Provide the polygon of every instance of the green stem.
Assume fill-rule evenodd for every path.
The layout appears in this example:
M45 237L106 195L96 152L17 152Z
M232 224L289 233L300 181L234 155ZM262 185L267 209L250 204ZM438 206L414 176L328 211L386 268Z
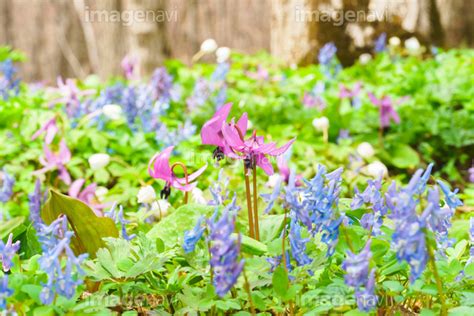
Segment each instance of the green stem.
M251 296L250 285L247 278L246 273L244 268L242 271L242 273L244 277L245 282L244 287L248 295L248 302L249 302L252 315L256 315L255 307L254 307L252 298Z
M443 292L443 287L441 279L439 275L435 261L434 252L429 242L429 240L426 240L428 254L429 256L429 260L431 263L433 270L433 274L435 279L441 305L441 311L440 315L445 316L447 315L447 311L444 293Z

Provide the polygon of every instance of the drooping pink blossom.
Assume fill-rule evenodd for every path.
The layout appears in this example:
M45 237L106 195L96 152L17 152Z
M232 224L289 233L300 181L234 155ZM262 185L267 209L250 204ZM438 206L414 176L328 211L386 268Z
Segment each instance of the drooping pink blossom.
M126 55L122 60L121 62L121 66L125 76L128 80L134 79L135 78L135 74L138 63L138 59L134 56L130 55Z
M97 183L92 183L88 185L82 189L85 183L85 179L78 179L71 183L68 192L69 196L80 200L90 206L96 215L103 216L102 211L104 208L108 208L112 205L106 203L102 204L98 200L96 196Z
M383 128L389 127L391 119L397 124L400 122L400 118L394 107L394 102L391 97L385 96L379 99L373 94L369 92L368 94L369 98L373 104L379 107L380 117L380 126ZM402 98L399 102L405 99L406 98Z
M45 123L32 135L31 140L35 140L37 138L42 134L45 133L45 143L49 145L50 144L51 144L54 138L58 131L57 123L56 121L56 117L53 117Z
M197 183L193 181L200 175L204 172L207 167L207 164L202 167L195 172L183 178L178 178L175 174L169 162L171 153L175 146L171 146L153 156L150 161L148 167L148 171L151 177L164 180L166 182L164 191L162 191L162 195L165 195L166 198L169 193L170 187L173 187L179 190L184 191L190 191L196 187Z
M39 161L44 167L41 169L34 171L34 174L42 174L56 169L59 173L59 178L69 185L71 183L71 179L70 175L65 166L71 159L71 153L64 140L61 140L58 152L53 152L45 143L44 148L44 157L40 157Z

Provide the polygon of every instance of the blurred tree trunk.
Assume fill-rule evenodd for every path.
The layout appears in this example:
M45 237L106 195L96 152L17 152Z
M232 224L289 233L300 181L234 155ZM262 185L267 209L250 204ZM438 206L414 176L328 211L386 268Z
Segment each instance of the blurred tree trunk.
M272 54L280 58L290 64L309 63L314 61L314 51L317 46L317 41L318 23L314 18L313 14L317 9L317 0L280 0L272 2L272 17L271 21L270 50Z

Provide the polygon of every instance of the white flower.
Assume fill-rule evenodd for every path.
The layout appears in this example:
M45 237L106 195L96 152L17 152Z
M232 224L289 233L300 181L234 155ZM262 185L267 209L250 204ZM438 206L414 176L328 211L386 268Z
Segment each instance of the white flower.
M216 51L217 62L220 63L225 62L230 56L231 52L230 48L226 47L219 47Z
M400 38L399 38L395 36L389 39L389 45L392 46L398 46L402 43L401 42Z
M364 53L359 56L359 62L363 65L367 64L372 58L372 55L368 53Z
M94 154L89 157L88 161L92 170L97 170L103 168L108 165L108 164L110 161L110 157L108 154L102 153L96 153L98 154Z
M281 176L280 174L275 173L270 176L269 176L268 180L266 184L266 186L270 188L274 188L277 184Z
M99 202L103 202L105 198L108 193L109 190L106 187L100 186L96 188L95 195L99 201Z
M383 163L379 161L375 161L367 165L366 173L370 176L374 178L378 178L381 174L384 177L388 175L388 170L387 168Z
M374 149L370 143L366 142L362 142L362 143L358 145L357 149L357 153L363 158L369 158L373 156L375 152L374 153Z
M411 53L416 53L418 52L420 48L420 44L417 38L416 37L412 37L404 41L405 48Z
M138 203L145 203L149 204L153 203L156 199L156 195L155 191L152 186L148 185L147 186L141 187L137 195Z
M201 52L206 53L210 53L214 52L217 48L218 47L216 42L215 40L210 38L211 39L206 39L206 40L202 42L200 49Z
M168 210L170 206L169 202L168 201L164 199L161 199L156 201L151 205L151 209L155 217L159 218L163 218L164 217L168 214Z
M192 189L191 194L193 202L194 202L198 204L207 204L207 201L204 196L203 191L196 187Z
M106 104L108 105L104 105L102 109L102 113L107 117L112 120L117 120L121 118L122 114L122 107L121 109L120 105L114 104Z
M315 118L312 122L312 124L316 130L323 131L327 130L329 127L329 122L328 118L323 116L324 117L319 118Z

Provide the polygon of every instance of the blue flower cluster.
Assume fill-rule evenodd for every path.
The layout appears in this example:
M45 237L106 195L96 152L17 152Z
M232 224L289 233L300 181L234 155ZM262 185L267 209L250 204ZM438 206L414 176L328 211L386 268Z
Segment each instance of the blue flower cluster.
M197 242L201 239L206 227L201 224L203 224L204 216L201 216L198 220L194 228L190 230L185 231L184 234L183 248L186 254L193 252L195 249Z
M359 254L355 254L350 251L347 252L347 256L345 260L342 264L342 269L346 271L345 278L345 283L355 289L355 295L358 307L361 311L368 312L376 306L378 299L375 293L375 269L372 269L369 274L369 266L372 255L370 250L371 240L369 240L363 250Z
M380 53L385 51L386 49L386 44L387 34L384 32L377 37L377 38L374 43L374 50L376 53Z
M28 195L29 199L30 220L34 228L38 231L40 230L40 225L44 223L43 222L40 215L41 209L41 207L44 201L44 196L42 195L41 188L41 182L38 178L35 183L35 188L33 192Z
M244 259L239 260L241 240L239 234L237 238L234 233L235 224L235 215L231 215L227 207L218 220L217 213L208 221L209 229L209 237L211 245L210 251L211 255L210 263L213 274L213 283L216 289L217 294L222 297L234 286L244 267Z
M336 55L337 51L337 48L333 42L329 42L324 45L320 50L318 54L318 60L323 72L328 78L332 78L336 76L340 71L342 67L337 59Z
M7 243L4 243L0 238L0 260L2 263L2 267L4 272L6 272L10 270L13 264L12 265L12 260L13 256L17 253L20 247L20 241L15 241L17 242L13 243L13 235L11 232L8 238Z
M2 179L1 179L3 183L0 192L0 202L5 203L9 201L13 193L13 187L15 183L15 180L13 176L9 175L5 169L4 168L2 172L3 174Z
M13 63L12 59L8 59L0 63L0 96L3 100L7 100L12 95L17 95L19 92L19 88L20 80L15 78L16 74L17 74L17 70Z
M285 200L287 205L291 212L290 215L293 216L306 226L313 236L318 233L322 234L322 241L328 246L327 256L331 256L334 252L338 240L339 232L339 227L343 220L343 216L337 216L336 210L338 206L341 181L341 177L343 169L340 168L330 173L326 173L326 167L319 165L317 173L315 177L309 181L304 179L306 187L296 187L294 175L290 176L289 184L286 189Z
M366 188L361 194L356 187L354 197L351 203L351 207L353 210L361 208L365 204L369 204L373 212L364 214L361 219L361 226L366 229L370 231L372 235L376 236L382 233L380 229L382 225L383 221L383 217L387 212L387 208L384 197L381 191L382 187L382 176L378 180L368 180L367 182L368 184Z
M5 311L7 308L6 299L12 295L14 293L12 289L8 288L8 275L5 274L4 276L0 278L0 310Z
M68 231L68 225L66 216L62 216L49 225L42 224L38 236L43 252L42 256L38 260L40 267L48 276L47 284L43 284L43 288L40 294L40 299L43 304L51 304L56 294L64 296L69 299L73 297L77 286L83 283L82 277L86 273L81 269L81 265L87 256L87 254L76 256L70 246L71 240L74 234L72 231ZM62 266L62 258L65 258L65 267Z
M128 241L129 241L136 237L136 234L128 235L126 228L126 225L130 223L130 221L125 219L123 213L123 206L121 205L120 204L117 211L117 206L118 205L114 204L111 209L107 212L104 213L105 216L111 218L116 224L120 224L121 228L122 238L123 238Z

